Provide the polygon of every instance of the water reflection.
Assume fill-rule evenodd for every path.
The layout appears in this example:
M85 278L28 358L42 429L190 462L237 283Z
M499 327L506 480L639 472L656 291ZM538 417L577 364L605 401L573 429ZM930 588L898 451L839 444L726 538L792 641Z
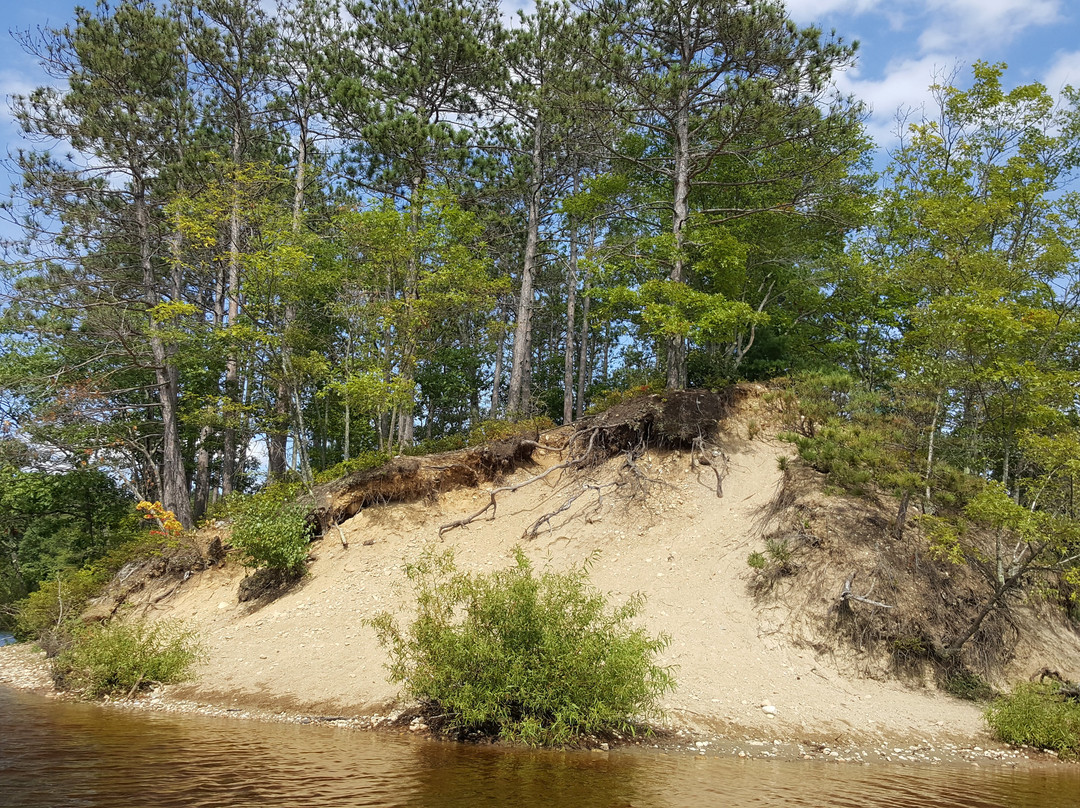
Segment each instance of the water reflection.
M42 806L177 806L419 806L441 808L502 804L518 808L680 808L692 806L792 806L882 808L1072 808L1080 802L1080 772L1067 766L1035 771L966 767L843 766L821 763L780 763L625 752L610 755L582 752L541 752L435 743L411 738L314 727L119 712L86 705L62 704L0 688L0 806L35 808Z

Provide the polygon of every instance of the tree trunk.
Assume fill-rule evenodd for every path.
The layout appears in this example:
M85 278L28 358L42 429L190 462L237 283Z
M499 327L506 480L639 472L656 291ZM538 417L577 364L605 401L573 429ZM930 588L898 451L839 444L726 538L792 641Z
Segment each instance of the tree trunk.
M492 389L491 397L490 418L494 419L498 417L500 408L501 388L501 380L503 369L503 354L504 348L503 337L501 334L496 342L494 361Z
M678 109L675 122L673 215L672 224L675 254L668 280L677 283L685 283L685 272L683 251L685 238L684 228L689 217L688 197L689 193L689 99L687 90L683 87L680 91ZM680 335L666 335L666 388L670 390L686 388L687 383L687 348L685 336Z
M155 326L150 323L149 338L155 366L156 391L162 416L163 454L161 469L162 502L165 507L173 512L180 523L186 528L194 526L179 432L178 397L174 369L169 360L168 350ZM139 248L144 300L149 311L160 302L154 276L149 216L141 177L136 176L132 184L136 221L139 237Z
M564 369L563 424L570 424L574 419L574 399L575 315L578 267L578 237L576 225L571 221L569 261L567 267L567 306L565 336ZM573 192L578 193L578 179L576 173L573 180Z
M230 211L229 226L227 300L226 306L227 326L231 329L236 326L239 314L240 217L239 200L234 193ZM223 435L223 454L222 495L227 496L234 490L237 471L237 432L235 422L238 414L234 411L225 413L225 427ZM234 410L239 401L239 363L234 349L230 349L226 362L225 395L227 406ZM239 127L234 127L232 150L233 167L238 168L241 144Z
M586 387L591 375L589 371L590 364L589 347L589 314L590 304L589 287L590 279L587 272L582 283L584 298L582 309L582 321L579 342L579 351L577 386L577 419L584 417L586 406ZM591 259L595 244L595 224L590 224L587 256Z
M193 511L193 520L199 520L204 516L209 502L210 490L210 453L207 444L212 433L210 425L203 425L200 430L197 442L196 457L195 484Z
M527 231L520 292L517 309L507 406L508 414L512 417L522 414L528 406L527 369L529 355L536 261L539 245L541 176L541 124L539 118L535 121L532 154L532 168L527 205Z

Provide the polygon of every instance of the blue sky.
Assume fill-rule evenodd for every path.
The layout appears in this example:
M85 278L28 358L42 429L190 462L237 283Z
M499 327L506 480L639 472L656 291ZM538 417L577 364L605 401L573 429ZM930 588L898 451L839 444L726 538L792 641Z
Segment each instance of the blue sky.
M960 81L967 80L969 65L979 59L1010 64L1005 80L1011 84L1042 82L1054 93L1065 83L1080 85L1080 0L787 0L788 10L796 21L835 30L843 39L860 41L858 64L836 79L840 88L867 102L874 111L868 123L871 134L884 150L892 144L897 108L917 108L926 101L934 75L961 68ZM0 113L0 137L7 153L21 145L7 102L12 93L24 93L48 79L10 37L0 48L0 95L6 100ZM15 0L0 0L4 23L9 30L22 30L42 25L60 26L71 18L74 4L67 0L38 0L32 3ZM505 13L531 6L531 0L501 0Z

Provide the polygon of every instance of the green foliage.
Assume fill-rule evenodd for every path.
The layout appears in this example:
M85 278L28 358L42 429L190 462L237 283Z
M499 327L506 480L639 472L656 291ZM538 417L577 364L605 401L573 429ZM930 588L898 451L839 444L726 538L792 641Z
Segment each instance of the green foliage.
M757 551L750 553L747 559L748 565L766 577L773 579L792 574L797 570L794 561L794 551L789 541L784 538L770 537L765 540L766 545L765 552Z
M368 451L316 473L314 481L319 484L331 482L354 473L379 467L391 459L391 454L383 452Z
M307 519L310 508L294 501L291 486L281 486L269 489L244 500L235 506L231 536L233 544L242 551L244 565L256 568L266 568L296 575L302 571L307 557L312 528Z
M962 700L984 702L994 697L994 689L980 676L964 667L946 672L943 682L944 689L952 695Z
M16 604L15 635L20 639L39 639L53 632L66 632L67 625L76 620L90 599L98 594L109 578L101 567L65 571L48 580L43 581L38 589Z
M542 431L553 428L555 424L548 416L537 416L529 418L511 421L492 419L482 421L471 430L468 437L469 445L476 445L503 440L517 436L530 434L534 435Z
M121 491L117 483L99 470L81 467L62 472L29 471L0 462L0 604L13 602L35 590L40 582L55 576L60 571L78 568L97 560L140 536L139 521L132 508L132 498Z
M653 638L631 623L643 607L643 598L635 595L619 608L609 609L605 598L589 586L587 566L564 573L545 572L537 575L519 547L514 567L486 574L458 573L451 553L426 555L420 562L405 568L418 594L416 619L404 630L385 612L372 621L381 643L389 650L391 681L404 683L409 694L446 716L449 728L464 732L481 732L528 744L563 745L589 734L633 730L631 721L657 714L656 700L675 686L670 669L656 665L654 658L669 642L665 635Z
M65 688L77 689L94 698L109 695L126 695L155 683L169 683L183 680L202 655L195 633L176 621L159 621L151 623L117 623L98 624L75 633L72 645L55 659L53 665L54 678Z
M1080 703L1066 700L1058 693L1060 685L1053 683L1018 683L1010 694L999 697L987 709L985 717L995 735L1004 742L1016 745L1024 744L1057 752L1062 757L1075 758L1080 756Z

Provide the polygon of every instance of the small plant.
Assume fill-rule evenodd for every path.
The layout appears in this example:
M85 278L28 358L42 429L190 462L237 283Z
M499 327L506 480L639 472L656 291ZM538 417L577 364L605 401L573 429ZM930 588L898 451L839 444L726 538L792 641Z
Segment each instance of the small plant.
M632 720L657 714L656 700L675 686L670 669L655 664L654 657L669 643L667 636L651 637L631 623L643 606L643 597L635 596L619 608L609 609L605 599L588 584L586 566L566 573L536 573L520 548L515 551L516 565L505 570L473 575L457 572L451 553L426 555L420 562L405 569L417 592L417 618L404 630L385 612L371 621L382 644L390 651L390 680L404 683L409 695L427 704L431 712L444 717L446 728L463 733L482 733L529 744L564 745L588 734L633 730Z
M748 556L747 561L749 566L759 572L764 577L759 580L766 580L770 584L779 578L793 574L797 570L793 559L794 553L788 539L771 537L766 539L765 552L755 551Z
M98 624L74 634L72 645L55 659L53 666L54 679L65 688L77 689L94 698L109 695L128 695L153 683L169 683L183 680L201 656L201 650L194 634L177 621L162 621L154 623L118 623Z
M982 677L962 666L946 673L943 684L945 691L958 698L969 701L984 702L994 697L994 690Z
M996 736L1004 742L1016 745L1024 744L1057 752L1063 758L1080 758L1080 703L1066 700L1059 692L1060 684L1048 682L1043 683L1019 683L1010 694L996 698L986 710L985 717Z
M232 528L232 543L241 550L244 565L249 567L270 569L293 575L299 574L303 569L307 557L312 528L307 519L309 509L295 502L284 501L284 496L275 496L267 492L252 497L238 507Z

